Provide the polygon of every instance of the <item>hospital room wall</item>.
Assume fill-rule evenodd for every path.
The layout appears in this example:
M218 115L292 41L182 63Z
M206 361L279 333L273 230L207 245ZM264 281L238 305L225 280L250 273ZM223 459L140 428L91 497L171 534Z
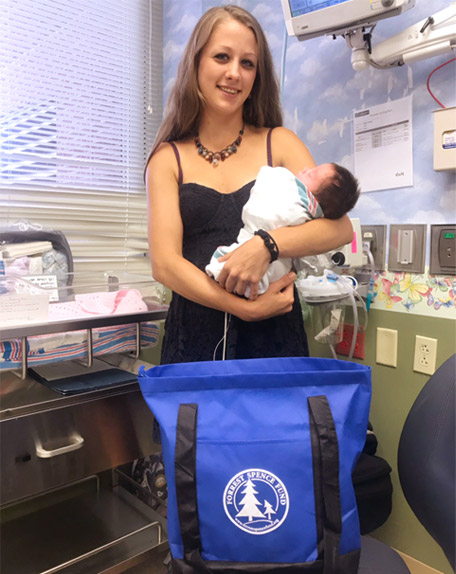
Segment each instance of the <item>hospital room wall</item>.
M287 125L296 131L310 149L317 163L333 160L353 170L353 111L409 96L412 100L413 159L414 169L413 186L363 193L351 216L360 218L362 224L436 223L456 223L456 172L434 172L433 167L433 111L440 108L426 89L427 78L434 69L452 58L449 54L391 70L368 69L364 72L353 72L350 61L350 52L342 39L320 38L301 43L292 37L288 42L283 97ZM415 517L403 495L397 471L397 453L401 430L414 400L428 379L427 375L413 371L415 336L420 335L438 339L437 366L444 362L456 349L454 277L441 277L436 290L434 280L427 272L429 260L427 255L425 274L408 276L387 272L377 278L375 303L369 317L364 363L372 366L373 391L371 420L379 441L378 454L388 460L393 469L393 510L387 522L372 535L419 561L447 574L452 571L441 549ZM373 44L392 36L429 15L429 3L417 2L415 8L399 17L380 22L374 31ZM376 335L378 327L398 330L398 363L396 368L376 364ZM448 107L456 105L455 62L436 72L432 78L431 87L438 99ZM322 355L329 356L327 347L311 341L311 353L315 356ZM447 1L432 1L432 14L449 5ZM307 329L312 340L312 325L307 321Z
M385 524L370 534L418 561L446 574L451 574L452 570L441 549L415 517L404 496L400 485L397 467L397 455L400 435L408 413L414 401L429 378L427 375L413 371L415 335L418 334L437 339L437 368L456 351L456 328L454 320L429 317L372 309L369 314L368 327L365 338L365 355L364 360L353 359L361 364L371 365L372 371L372 398L370 419L379 443L377 454L387 460L392 468L393 496L392 512ZM376 335L378 327L398 331L397 368L376 363ZM306 320L306 330L309 338L310 354L314 356L332 357L328 346L314 341L315 331L311 315L316 310L308 309L309 314ZM347 309L346 322L352 322L350 309Z
M353 111L409 96L413 97L413 146L414 180L410 187L363 193L351 216L360 218L362 224L428 223L455 223L455 172L434 172L433 167L433 112L438 106L426 89L426 79L434 68L450 59L449 54L391 70L368 69L364 72L353 72L350 61L350 52L341 38L324 37L302 42L288 37L283 88L283 104L286 126L294 130L308 146L317 163L335 161L353 170ZM393 468L394 493L393 511L386 524L372 534L378 538L438 571L450 574L451 570L441 550L420 524L409 508L402 493L397 475L396 456L401 429L409 409L428 377L412 370L415 334L436 338L438 342L437 365L445 361L456 349L455 333L454 278L446 276L438 285L426 272L421 276L403 276L387 272L376 279L376 298L370 314L364 363L372 366L373 384L372 420L379 442L379 455L387 459ZM168 96L182 51L195 24L205 9L225 2L214 0L166 0L164 10L164 99ZM278 73L281 69L284 38L284 29L280 0L266 1L245 0L233 2L246 8L258 18L268 37ZM429 15L429 3L417 1L415 8L400 16L379 23L374 33L374 44L392 36ZM395 329L399 334L398 363L396 369L375 363L376 327ZM435 94L447 107L456 105L454 82L455 66L451 63L433 75L432 86ZM314 356L329 356L329 348L311 341L311 351ZM432 14L448 5L446 0L432 0ZM312 340L312 324L309 317L306 324Z

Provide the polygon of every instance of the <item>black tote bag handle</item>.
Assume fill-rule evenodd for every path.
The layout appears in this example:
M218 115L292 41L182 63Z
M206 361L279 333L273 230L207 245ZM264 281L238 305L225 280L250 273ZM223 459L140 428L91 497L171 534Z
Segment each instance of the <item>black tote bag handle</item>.
M211 574L211 570L205 565L201 557L201 544L197 506L196 477L197 414L198 404L181 404L179 408L176 431L175 466L176 495L179 521L184 550L184 558L190 565L195 567L197 572L204 574Z
M339 460L339 452L336 428L329 404L325 395L308 397L309 415L312 451L316 512L318 549L319 558L323 558L324 562L323 574L333 574L338 572L339 547L342 528L342 520L340 499Z
M339 547L342 528L339 475L339 453L337 436L334 420L326 396L308 397L309 415L314 477L317 523L318 559L323 565L322 574L339 574L357 571L357 564L354 569L343 567L339 559ZM201 557L201 542L197 506L196 469L197 422L198 404L180 404L177 421L175 455L175 475L177 507L185 560L189 566L188 571L183 565L182 574L214 574ZM304 566L301 570L297 566L293 571L310 571Z

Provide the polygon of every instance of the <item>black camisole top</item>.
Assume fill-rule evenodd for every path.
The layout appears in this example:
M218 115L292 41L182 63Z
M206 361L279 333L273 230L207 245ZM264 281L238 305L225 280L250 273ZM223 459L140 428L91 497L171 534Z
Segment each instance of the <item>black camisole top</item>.
M183 183L183 175L178 147L171 142L179 167L179 194L180 208L183 225L183 256L203 271L218 245L229 245L235 241L242 226L242 209L248 198L255 181L248 182L241 188L230 193L222 193L197 183ZM165 333L162 347L161 364L218 360L222 359L225 313L195 303L174 292L165 325ZM308 348L299 299L295 288L295 299L292 311L287 314L256 322L245 322L234 316L227 316L228 330L226 345L226 359L236 359L293 356L308 356ZM268 165L272 166L271 143L271 129L267 136L267 151Z

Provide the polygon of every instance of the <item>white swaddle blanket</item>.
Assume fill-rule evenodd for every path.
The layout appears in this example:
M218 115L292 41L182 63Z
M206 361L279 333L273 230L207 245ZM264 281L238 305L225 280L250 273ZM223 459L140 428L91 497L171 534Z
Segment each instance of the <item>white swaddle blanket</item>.
M242 211L242 220L244 224L237 237L237 242L227 246L219 246L213 255L210 262L206 267L206 273L217 281L225 262L219 262L219 258L237 248L246 241L252 238L258 229L269 231L282 227L298 225L315 218L322 217L323 213L315 197L307 190L306 186L287 169L282 167L263 166L259 172L249 198ZM299 261L280 257L276 261L272 262L259 284L259 294L264 293L269 288L269 284L279 279L291 270L292 266L299 269ZM248 287L244 296L249 297L250 291Z

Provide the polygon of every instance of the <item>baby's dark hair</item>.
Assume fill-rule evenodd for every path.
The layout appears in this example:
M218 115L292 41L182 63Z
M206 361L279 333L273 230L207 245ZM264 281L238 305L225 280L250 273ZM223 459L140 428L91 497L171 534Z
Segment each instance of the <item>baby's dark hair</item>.
M338 219L350 211L356 204L360 194L360 190L358 181L349 170L337 164L332 163L335 173L333 177L323 183L318 191L317 199L323 211L324 215L327 219Z

